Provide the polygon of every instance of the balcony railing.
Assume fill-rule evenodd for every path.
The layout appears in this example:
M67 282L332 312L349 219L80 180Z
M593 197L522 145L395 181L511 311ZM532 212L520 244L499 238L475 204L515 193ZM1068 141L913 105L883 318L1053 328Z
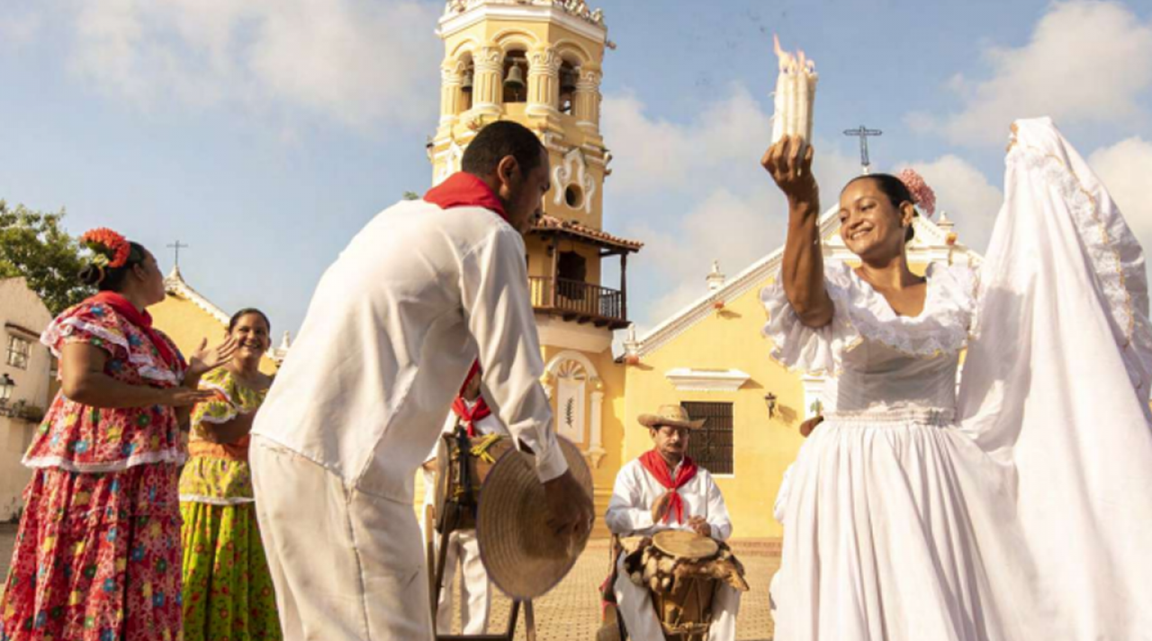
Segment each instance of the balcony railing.
M615 290L584 282L565 279L544 277L529 277L533 307L538 310L560 315L566 320L574 320L593 323L597 326L607 326L615 330L627 326L625 297L621 291Z

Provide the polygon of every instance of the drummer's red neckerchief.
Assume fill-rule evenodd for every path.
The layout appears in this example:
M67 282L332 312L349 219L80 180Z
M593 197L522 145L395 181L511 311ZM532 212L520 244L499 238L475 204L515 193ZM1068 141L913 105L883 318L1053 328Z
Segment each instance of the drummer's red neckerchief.
M452 403L452 409L466 428L468 438L479 436L474 423L493 414L481 394L470 409L463 396L464 390L473 377L481 374L478 360L474 362L461 388L460 392Z
M471 206L486 208L496 213L507 221L507 216L502 202L494 191L478 177L464 172L457 172L426 193L422 200L438 206L442 209Z
M640 456L639 460L645 469L665 488L672 491L668 510L665 515L663 521L669 522L674 511L678 523L683 523L683 515L684 503L678 489L684 486L696 475L698 468L694 461L690 457L685 456L679 467L676 479L671 478L667 463L654 448Z

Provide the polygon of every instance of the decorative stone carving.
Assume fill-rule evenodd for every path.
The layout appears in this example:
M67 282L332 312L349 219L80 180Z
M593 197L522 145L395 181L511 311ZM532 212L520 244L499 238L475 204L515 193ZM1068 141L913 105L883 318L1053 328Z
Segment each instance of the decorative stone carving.
M571 15L601 27L606 27L602 9L592 10L585 0L449 0L445 7L445 16L450 17L467 11L472 8L484 5L523 5L559 8Z
M441 163L434 179L434 186L439 184L452 175L460 170L460 167L464 150L454 139L447 151L443 154Z
M558 205L563 203L565 198L565 192L568 186L574 184L583 191L583 201L579 209L591 214L593 196L596 192L596 182L587 170L587 163L583 151L577 147L567 152L562 161L553 171L553 182L554 202Z
M602 383L593 365L583 353L566 349L551 359L545 369L545 386L550 398L555 398L557 432L578 444L585 444L583 451L595 467L606 454L602 444L602 428L603 396Z

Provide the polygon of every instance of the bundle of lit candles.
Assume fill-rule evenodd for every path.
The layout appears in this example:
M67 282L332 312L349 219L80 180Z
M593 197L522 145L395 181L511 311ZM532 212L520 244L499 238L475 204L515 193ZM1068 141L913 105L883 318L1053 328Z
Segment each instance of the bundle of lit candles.
M794 55L781 49L778 38L774 36L774 46L779 64L779 73L775 93L772 143L777 142L786 135L800 136L806 141L811 142L813 117L813 107L818 77L813 60L808 60L802 50Z

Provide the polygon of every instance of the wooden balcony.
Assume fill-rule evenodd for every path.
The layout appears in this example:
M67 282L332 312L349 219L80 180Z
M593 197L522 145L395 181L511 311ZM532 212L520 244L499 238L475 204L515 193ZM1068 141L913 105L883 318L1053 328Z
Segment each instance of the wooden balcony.
M565 320L580 323L591 323L598 327L606 327L613 330L628 327L625 293L585 282L549 277L529 277L532 304L537 311L559 316Z

